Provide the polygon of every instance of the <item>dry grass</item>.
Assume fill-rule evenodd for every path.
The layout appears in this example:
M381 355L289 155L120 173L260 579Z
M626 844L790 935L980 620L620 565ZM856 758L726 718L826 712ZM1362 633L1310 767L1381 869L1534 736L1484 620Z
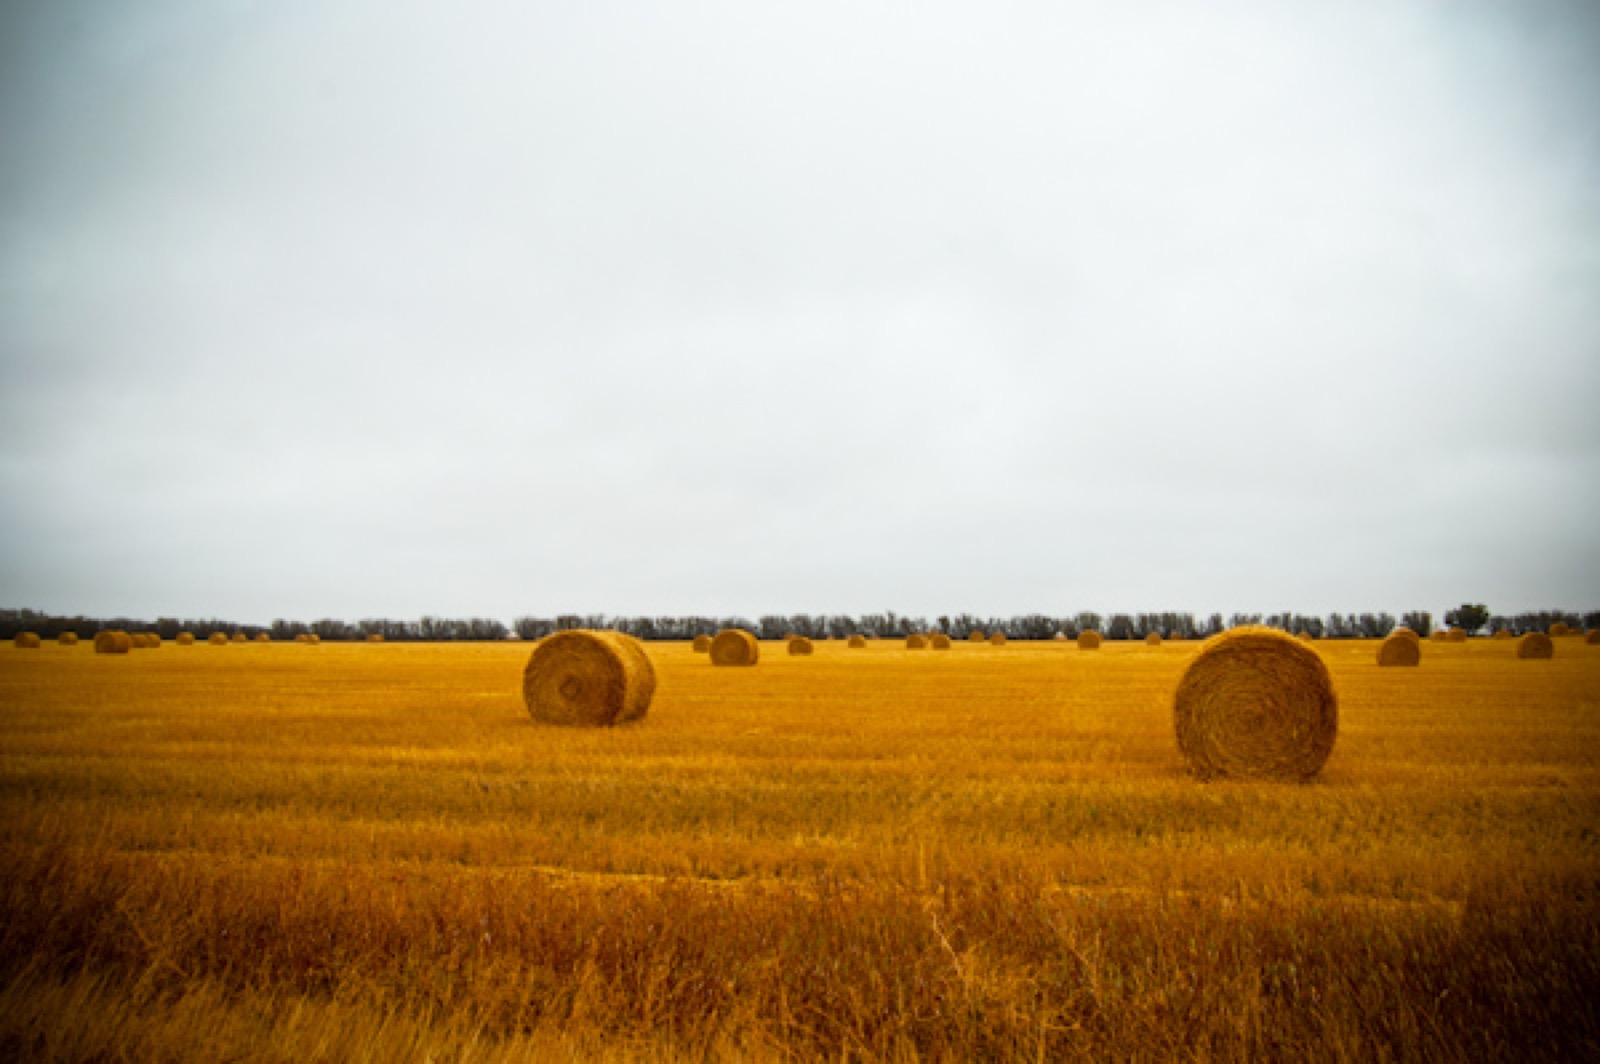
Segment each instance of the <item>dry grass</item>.
M819 642L812 660L773 654L760 670L710 670L686 643L646 647L661 682L647 719L625 729L540 728L527 717L516 681L529 652L523 645L325 645L318 654L136 655L116 663L55 647L0 653L0 1058L24 1060L1168 1060L1590 1059L1600 1041L1600 845L1592 830L1600 796L1600 654L1577 643L1535 670L1485 640L1442 649L1417 673L1378 668L1373 641L1317 644L1341 694L1339 746L1313 784L1193 781L1173 744L1171 694L1199 647L1110 644L1091 656L1023 642L1001 655L963 648L930 657L885 640L855 651Z
M1277 629L1246 625L1208 639L1185 671L1173 700L1178 745L1194 773L1203 778L1308 780L1318 773L1331 755L1338 729L1338 700L1329 671L1315 651Z

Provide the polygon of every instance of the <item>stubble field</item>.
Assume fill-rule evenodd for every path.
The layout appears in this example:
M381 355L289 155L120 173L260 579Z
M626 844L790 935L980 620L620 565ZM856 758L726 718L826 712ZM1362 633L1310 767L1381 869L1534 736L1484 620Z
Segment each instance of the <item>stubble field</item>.
M714 668L685 644L648 644L660 681L647 718L617 729L536 726L520 703L527 645L195 645L97 657L89 647L0 648L0 1053L4 1059L459 1060L1594 1059L1600 1045L1600 647L1558 638L1553 661L1518 661L1509 642L1425 643L1420 668L1378 669L1374 642L1318 642L1340 692L1340 740L1313 784L1197 782L1185 773L1172 736L1171 693L1199 643L956 645L947 651L820 641L809 659L765 643L756 668Z

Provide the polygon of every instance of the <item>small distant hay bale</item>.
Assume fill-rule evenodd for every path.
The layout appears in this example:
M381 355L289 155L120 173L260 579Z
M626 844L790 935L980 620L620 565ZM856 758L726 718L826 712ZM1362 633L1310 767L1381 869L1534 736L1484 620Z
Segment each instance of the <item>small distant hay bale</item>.
M1572 634L1572 628L1564 622L1556 622L1550 626L1548 634L1553 637L1557 637L1566 636Z
M37 633L29 631L25 631L17 634L14 638L14 645L19 648L32 649L39 648L42 643L41 637Z
M271 643L271 637L269 633L263 632L257 634L254 638L255 643Z
M248 642L248 637L242 630L233 634L232 641L235 643L244 643Z
M1007 644L1007 637L1004 632L997 631L990 634L988 641L992 646L1002 646Z
M797 635L788 640L787 646L788 652L791 656L808 656L814 654L814 649L811 639Z
M1431 641L1439 642L1443 642L1448 639L1448 635L1446 631L1442 630L1435 630L1431 632L1429 637Z
M1149 632L1144 639L1145 644L1151 646L1160 646L1162 643L1162 638L1160 634L1156 632Z
M163 641L160 635L154 632L144 633L144 647L147 649L158 649L162 647Z
M94 638L94 649L96 654L128 654L132 648L132 638L127 632L120 630L104 630L97 633Z
M293 641L297 643L304 644L309 642L310 638L308 633L301 632L296 634L293 638Z
M1420 662L1420 641L1408 629L1409 636L1400 634L1402 630L1396 630L1380 643L1377 654L1377 664L1384 667L1397 666L1417 666Z
M308 633L306 641L308 645L320 645L321 641L320 635L315 633Z
M1600 645L1600 628L1588 630L1585 635L1585 643L1589 645Z
M950 650L952 643L950 638L946 633L933 633L929 638L929 644L931 649L938 650Z
M1057 631L1052 638L1053 641L1062 642L1068 641L1068 636L1063 632Z
M226 645L230 642L227 634L222 632L211 632L207 639L207 643L211 645Z
M385 642L386 638L384 634L380 632L368 632L365 637L365 641L369 643L378 643Z
M1091 630L1085 630L1078 635L1077 645L1080 650L1091 650L1100 648L1103 639L1098 632Z
M713 641L710 635L701 633L695 636L692 643L693 651L697 653L709 653Z
M754 666L759 661L759 644L753 633L740 629L723 629L713 638L709 653L713 666Z
M1284 632L1260 626L1242 626L1208 639L1184 672L1173 701L1178 748L1197 777L1305 780L1315 776L1327 761L1337 737L1338 703L1331 676L1321 657Z
M1172 630L1167 633L1166 639L1169 641L1180 641L1184 639L1184 634L1178 630Z
M656 686L656 672L639 640L615 631L567 630L549 636L537 642L523 674L523 695L529 713L537 722L560 725L607 726L639 719L646 714Z
M1497 639L1511 639L1515 637L1513 632L1505 627L1497 630L1493 633L1492 638Z
M865 648L867 644L866 638L860 634L853 634L849 637L847 647L853 649Z
M179 633L176 638L176 643L184 646L192 645L196 642L196 638L192 632L185 631Z
M1549 659L1553 657L1554 644L1548 635L1538 632L1530 632L1519 639L1517 645L1517 659Z
M928 645L928 641L926 637L919 633L912 633L907 636L905 645L907 649L925 649Z
M975 629L969 633L968 642L979 643L985 642L987 637L983 631Z
M76 632L70 631L59 633L57 640L58 644L68 646L74 646L78 644L80 640Z
M1464 629L1457 627L1453 627L1446 632L1446 641L1451 642L1464 642L1468 639L1468 634Z

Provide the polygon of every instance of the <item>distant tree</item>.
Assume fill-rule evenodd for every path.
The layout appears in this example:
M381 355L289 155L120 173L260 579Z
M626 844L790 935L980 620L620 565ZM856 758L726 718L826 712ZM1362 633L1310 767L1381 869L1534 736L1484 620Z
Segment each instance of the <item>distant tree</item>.
M1456 609L1445 612L1444 621L1447 626L1459 627L1469 632L1477 632L1489 623L1491 615L1489 609L1484 604L1463 604Z
M1401 624L1423 637L1428 637L1431 633L1433 625L1431 613L1427 611L1409 611L1402 615Z

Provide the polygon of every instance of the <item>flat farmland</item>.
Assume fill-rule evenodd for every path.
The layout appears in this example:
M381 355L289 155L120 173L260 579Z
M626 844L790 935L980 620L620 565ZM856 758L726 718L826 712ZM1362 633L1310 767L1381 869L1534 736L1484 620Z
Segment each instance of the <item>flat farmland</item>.
M1340 738L1323 773L1311 784L1198 782L1185 773L1173 736L1171 693L1200 644L964 643L943 651L819 640L808 658L765 642L755 668L715 668L685 643L646 644L659 684L647 718L616 729L571 729L534 724L520 701L527 644L171 645L114 657L80 647L0 648L0 1056L10 1059L457 1060L1593 1059L1600 1040L1600 646L1560 637L1552 661L1518 661L1510 641L1424 642L1421 667L1378 669L1373 641L1317 642L1340 694Z

